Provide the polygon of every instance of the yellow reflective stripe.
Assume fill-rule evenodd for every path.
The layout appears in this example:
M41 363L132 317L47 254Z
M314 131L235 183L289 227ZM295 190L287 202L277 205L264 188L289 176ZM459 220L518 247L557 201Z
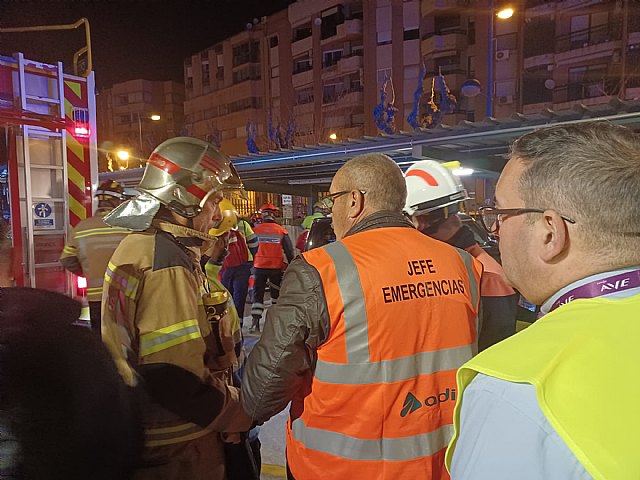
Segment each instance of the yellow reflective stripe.
M135 299L136 294L139 282L138 279L120 271L112 262L109 262L105 275L105 281L109 284L114 284L119 285L126 296L132 299Z
M86 289L87 294L89 294L102 293L103 287L101 286L99 287L90 287Z
M77 251L77 248L73 246L65 246L63 249L63 253L69 255L76 255Z
M214 430L210 428L203 428L193 423L189 423L171 427L151 428L145 429L145 447L157 447L175 444L192 440L205 436Z
M103 227L105 228L100 228L85 230L77 233L73 236L77 239L83 238L96 235L123 234L128 234L132 232L128 229L117 227Z
M81 309L81 313L79 319L81 320L90 321L90 309L88 305L87 306L83 306Z
M194 339L202 337L197 320L187 320L158 330L141 335L140 340L140 354L143 356L158 352Z

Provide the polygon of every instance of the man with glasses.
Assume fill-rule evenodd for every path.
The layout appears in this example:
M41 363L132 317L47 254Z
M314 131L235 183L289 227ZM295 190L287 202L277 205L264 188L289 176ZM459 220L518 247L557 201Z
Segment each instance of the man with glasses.
M515 333L516 321L516 292L505 282L503 270L499 263L479 246L471 229L464 225L457 213L466 211L464 203L467 198L467 193L460 180L450 169L433 160L423 160L413 164L406 172L405 177L407 185L407 200L404 210L419 231L431 237L467 251L482 263L484 271L481 286L482 308L478 346L481 351Z
M337 172L330 187L336 242L309 251L294 260L286 271L278 303L269 310L262 337L249 357L240 398L247 413L257 422L264 422L292 402L287 430L287 460L290 478L304 479L345 478L387 479L408 478L443 478L446 474L443 461L445 449L452 434L452 415L456 397L455 370L473 355L477 348L477 320L481 266L470 254L420 234L402 214L407 190L401 170L394 161L381 153L354 157Z
M458 403L455 416L456 432L446 456L452 479L607 479L640 478L640 462L637 450L637 433L640 429L640 384L637 380L640 328L640 137L629 129L602 121L578 125L546 127L517 139L496 188L496 207L482 209L482 219L488 230L499 235L501 254L506 277L525 297L540 305L544 316L526 330L486 350L463 366L458 373Z

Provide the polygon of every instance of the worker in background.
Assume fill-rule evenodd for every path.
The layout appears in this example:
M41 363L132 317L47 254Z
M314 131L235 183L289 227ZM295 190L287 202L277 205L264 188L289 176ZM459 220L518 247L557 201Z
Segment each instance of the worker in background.
M314 204L312 214L305 217L301 224L304 230L298 237L296 241L296 247L300 252L304 252L307 238L314 221L318 218L324 218L330 215L333 203L331 199L325 197Z
M92 332L75 324L80 316L81 304L61 294L45 290L16 287L0 289L0 478L8 480L46 479L51 480L126 480L131 478L142 448L142 427L135 394L122 380L106 348Z
M481 351L515 333L516 323L517 296L515 291L505 282L503 270L499 263L478 245L471 230L463 224L457 212L465 212L464 201L468 198L466 191L459 179L450 169L433 160L425 160L414 163L406 172L405 177L407 185L407 201L404 210L419 231L433 238L467 251L482 263L484 271L481 287L482 303L479 339L478 344Z
M251 312L253 322L250 332L260 332L260 322L264 309L264 295L267 281L270 285L270 294L272 305L276 303L279 295L279 290L283 273L283 253L289 263L294 257L293 247L287 231L284 227L276 223L275 216L278 210L272 203L267 203L261 207L262 222L253 227L258 240L258 250L254 257L254 299Z
M334 201L332 218L337 241L304 253L293 261L285 274L279 302L268 311L263 334L248 360L242 388L242 405L255 422L263 422L284 409L291 402L286 451L289 478L310 480L331 478L354 479L445 478L444 453L452 433L453 410L456 398L455 371L477 350L476 323L478 311L481 264L470 255L419 233L402 213L406 197L406 185L400 168L388 157L379 153L354 157L338 170L331 184L329 197Z
M119 182L112 180L108 180L100 184L95 194L98 204L98 208L94 216L80 221L69 234L68 241L63 250L60 260L65 269L78 276L86 278L87 282L86 294L88 302L92 329L99 334L101 328L100 315L104 277L109 259L121 241L131 231L126 228L108 226L104 221L104 217L127 198L125 187Z
M457 433L446 455L453 479L510 479L543 480L640 478L640 458L637 451L637 434L640 430L640 384L637 379L637 366L640 362L640 195L640 136L628 128L603 122L543 128L516 140L496 188L496 205L480 210L485 226L500 237L500 251L506 277L525 297L540 305L544 316L527 329L484 351L458 371L458 402L455 419Z
M257 253L258 245L257 237L247 222L240 220L233 204L228 199L223 199L220 205L223 220L209 233L218 237L227 231L226 240L227 247L224 253L221 276L222 283L232 296L239 319L241 328L243 324L244 312L253 260L253 254Z
M145 443L143 463L137 472L136 479L164 479L221 480L226 478L225 441L240 442L239 432L246 432L251 424L239 405L237 389L232 384L233 344L220 335L219 320L227 305L226 300L210 289L200 266L201 248L204 242L216 242L217 238L207 234L214 224L222 220L219 204L223 197L223 190L242 188L242 183L230 161L211 144L194 138L176 137L159 144L149 158L138 189L143 193L135 199L124 203L105 218L106 224L135 230L119 244L106 271L102 313L102 336L128 385L140 384L145 393L144 413Z

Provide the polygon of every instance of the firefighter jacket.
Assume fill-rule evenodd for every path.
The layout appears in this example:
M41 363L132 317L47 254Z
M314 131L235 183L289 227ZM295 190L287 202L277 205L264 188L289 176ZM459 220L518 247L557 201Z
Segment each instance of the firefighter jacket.
M481 314L481 324L478 342L479 352L507 338L515 333L517 302L516 292L505 282L502 266L476 243L464 249L482 263L484 271L481 284L482 303Z
M269 309L262 338L249 358L242 388L242 401L247 413L259 422L268 419L292 401L287 429L287 463L294 477L300 479L343 478L392 479L408 476L420 478L441 478L447 475L444 466L444 452L452 433L453 410L455 402L455 370L475 353L481 265L467 253L422 235L401 215L391 212L378 212L354 227L343 240L310 251L294 260L285 275L278 303Z
M258 240L258 250L255 256L253 265L255 268L268 269L280 269L283 262L283 250L289 263L293 258L293 248L287 230L283 227L271 220L267 220L262 223L255 226L254 231Z
M91 302L101 302L102 294L105 271L111 256L123 238L131 232L127 229L120 227L111 227L104 223L103 217L109 213L110 209L99 209L95 215L79 222L69 235L68 243L64 248L60 260L65 269L76 275L83 276L87 279L87 300Z
M459 401L455 411L455 433L446 455L447 467L451 464L460 426L460 412L464 390L478 373L511 382L528 383L535 387L539 405L546 418L587 471L597 480L616 480L640 478L640 458L637 451L637 436L640 429L640 416L637 412L640 395L640 385L637 380L637 368L640 358L637 341L640 336L640 294L627 298L604 298L576 299L545 315L528 328L480 354L462 367L457 374Z
M205 236L210 242L216 239L187 228L155 220L150 229L129 234L115 251L106 271L102 310L102 336L126 382L130 385L140 384L145 395L142 411L145 431L144 467L135 478L172 479L224 479L223 446L219 432L239 432L248 430L250 422L239 405L237 390L230 385L233 347L216 335L212 320L207 314L208 284L199 264L199 245Z

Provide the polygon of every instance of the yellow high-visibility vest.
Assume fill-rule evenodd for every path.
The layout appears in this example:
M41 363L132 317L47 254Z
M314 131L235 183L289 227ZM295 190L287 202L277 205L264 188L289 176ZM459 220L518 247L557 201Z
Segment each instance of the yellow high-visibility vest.
M454 435L446 455L446 466L450 467L460 428L460 411L464 390L478 373L512 382L533 384L539 404L548 421L588 472L596 479L610 480L640 478L640 457L637 446L640 429L640 384L637 371L640 360L640 294L624 299L593 298L576 300L562 306L543 317L529 328L484 351L461 367L457 374L459 400L454 413Z

